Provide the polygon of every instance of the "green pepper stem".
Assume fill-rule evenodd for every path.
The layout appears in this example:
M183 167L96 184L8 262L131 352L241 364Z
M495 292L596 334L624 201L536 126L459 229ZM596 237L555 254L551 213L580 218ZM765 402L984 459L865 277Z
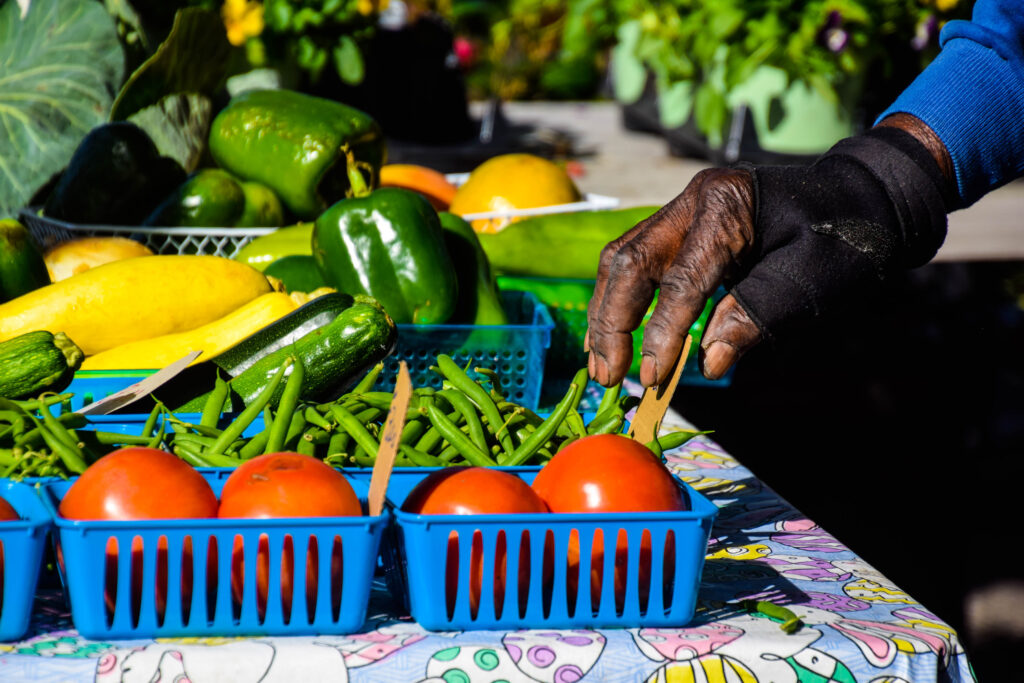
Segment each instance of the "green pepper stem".
M360 169L363 164L356 160L353 152L348 144L343 144L341 149L346 159L346 171L350 185L349 197L363 197L369 195L372 191L366 182Z

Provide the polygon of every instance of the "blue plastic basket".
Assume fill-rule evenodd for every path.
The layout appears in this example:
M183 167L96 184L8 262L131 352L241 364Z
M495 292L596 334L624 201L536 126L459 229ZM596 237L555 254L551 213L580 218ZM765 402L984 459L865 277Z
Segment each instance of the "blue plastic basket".
M462 325L398 325L398 340L395 351L384 362L384 370L374 388L378 391L393 391L400 361L407 362L413 386L441 388L442 378L430 369L439 354L448 354L458 365L487 368L499 373L502 394L510 400L532 409L538 408L547 354L555 326L547 307L531 292L509 291L502 293L503 304L511 324L490 326Z
M8 522L0 522L0 641L16 640L25 635L32 612L32 603L35 597L47 534L53 522L38 495L35 488L28 484L2 479L0 483L0 497L10 503L21 519Z
M43 501L53 516L58 546L63 556L62 579L69 597L73 622L83 638L98 639L205 636L345 634L358 630L364 621L382 535L391 515L351 517L259 519L193 519L130 521L68 520L58 515L59 503L73 481L43 484ZM288 543L293 549L293 598L289 615L282 605L281 561ZM262 537L266 538L269 571L264 609L261 613L256 582L256 555ZM233 599L232 578L233 544L240 538L244 557L240 600ZM112 564L110 601L105 594L108 579L107 540L115 539L119 548L128 548L141 541L141 553L118 552ZM200 470L218 495L231 470ZM307 577L302 557L315 565L317 580L310 610L307 604ZM160 613L157 595L157 571L166 572L166 608ZM355 491L365 505L368 486L360 477L349 477ZM183 575L193 577L190 590L183 589ZM340 545L341 561L333 559ZM159 546L166 543L166 560Z
M699 493L679 482L688 492L692 510L684 512L490 515L418 515L395 510L394 534L385 545L384 557L393 591L401 591L409 612L419 624L431 630L683 626L693 618L709 536L718 509ZM577 580L575 592L570 596L570 537L579 547L578 577L589 577L594 536L599 529L609 548L622 530L628 546L624 588L617 599L614 577L616 553L604 552L601 582ZM641 543L651 542L651 558L671 557L673 564L650 561L649 590L640 590ZM453 593L445 584L452 534L457 534L457 571ZM471 565L476 557L482 561L476 612L471 597ZM496 564L503 566L505 576L519 576L517 581L505 581L504 590L496 596ZM528 574L519 572L520 554L523 545L529 548ZM526 481L532 481L537 468L509 468ZM402 495L389 487L389 500L400 506ZM497 563L499 543L505 547L504 560ZM591 590L599 591L596 602L592 601ZM551 569L544 575L547 561Z

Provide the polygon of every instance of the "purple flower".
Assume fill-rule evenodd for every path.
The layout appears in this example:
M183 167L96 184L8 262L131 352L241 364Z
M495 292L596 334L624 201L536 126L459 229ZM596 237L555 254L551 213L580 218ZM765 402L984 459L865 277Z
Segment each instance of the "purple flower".
M917 24L914 38L911 41L911 45L914 50L920 51L926 48L931 42L937 32L938 24L937 18L934 14L930 14Z
M849 34L842 28L843 22L842 14L838 11L833 10L828 15L818 35L818 41L830 50L831 52L838 53L845 49L849 41Z

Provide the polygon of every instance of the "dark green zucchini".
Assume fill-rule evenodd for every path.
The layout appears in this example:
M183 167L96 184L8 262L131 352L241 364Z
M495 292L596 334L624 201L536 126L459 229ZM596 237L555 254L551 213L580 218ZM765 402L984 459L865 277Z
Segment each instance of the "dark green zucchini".
M397 327L380 304L369 297L357 296L354 304L343 311L327 324L317 328L290 344L283 346L263 357L229 381L231 410L238 410L251 403L267 384L289 355L293 355L304 364L305 379L299 398L309 401L327 401L336 397L374 365L392 352L397 338ZM177 412L201 412L209 397L208 392L173 408ZM281 383L276 394L270 400L270 406L276 406L285 385Z
M343 293L329 293L315 298L274 322L244 339L211 360L215 364L230 377L235 377L265 356L287 345L291 344L311 331L327 324L336 318L339 314L353 305L353 297Z
M63 333L54 334L44 329L23 334L0 343L0 397L11 399L22 399L33 398L46 391L60 391L68 386L75 372L81 365L84 355L80 348Z

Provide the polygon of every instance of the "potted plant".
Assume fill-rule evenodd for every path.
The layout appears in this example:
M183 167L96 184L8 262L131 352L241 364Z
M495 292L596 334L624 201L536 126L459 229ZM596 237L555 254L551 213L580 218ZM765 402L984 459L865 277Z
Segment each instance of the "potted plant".
M943 21L969 14L969 2L944 0L812 0L805 2L784 2L768 0L612 0L618 29L611 59L614 95L627 108L655 100L656 124L671 140L674 132L683 150L706 148L715 161L814 156L864 125L937 53L937 33Z

